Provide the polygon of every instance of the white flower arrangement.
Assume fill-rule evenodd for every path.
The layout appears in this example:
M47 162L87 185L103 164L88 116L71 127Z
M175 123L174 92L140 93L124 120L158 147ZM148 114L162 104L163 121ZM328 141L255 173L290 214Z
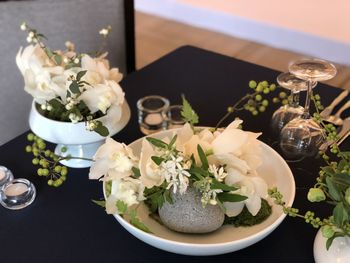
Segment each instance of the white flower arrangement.
M252 216L256 216L261 208L262 199L267 198L267 183L257 174L257 169L262 163L260 143L256 138L261 134L240 130L241 120L234 120L225 130L214 130L210 128L193 128L188 122L184 127L173 132L173 137L161 140L150 137L143 139L140 157L136 157L128 146L107 138L105 144L101 146L94 157L95 161L90 170L89 178L102 180L112 187L108 190L108 197L105 203L107 214L124 214L128 211L132 211L140 202L147 201L154 213L165 202L172 202L171 197L175 193L184 194L191 187L196 189L201 195L201 202L203 206L214 205L220 206L228 217L234 217L240 214L245 206ZM147 228L142 224L142 230Z
M122 80L122 75L117 68L111 68L107 59L106 60L107 53L99 52L93 56L86 54L80 54L75 51L75 45L67 40L66 45L66 50L59 50L53 51L43 43L45 37L34 29L30 28L27 24L23 23L21 29L28 32L27 41L31 44L24 48L20 48L16 57L16 63L24 79L24 90L33 96L36 103L40 105L39 109L43 115L51 119L76 123L85 120L87 129L96 131L103 136L107 136L109 123L105 123L95 120L105 115L113 115L113 118L105 118L105 122L111 121L118 122L121 116L121 107L124 101L124 92L118 83ZM112 27L108 27L101 30L100 33L106 39Z

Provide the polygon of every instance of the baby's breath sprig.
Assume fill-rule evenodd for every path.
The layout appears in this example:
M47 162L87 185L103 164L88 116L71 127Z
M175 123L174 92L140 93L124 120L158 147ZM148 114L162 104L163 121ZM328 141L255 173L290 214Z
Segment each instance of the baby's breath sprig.
M249 93L244 96L233 105L228 107L226 113L219 121L215 127L215 129L219 128L222 123L230 116L235 113L239 111L246 110L250 112L254 117L260 113L265 112L265 111L269 104L268 100L264 98L264 96L276 90L277 87L276 84L270 84L266 81L262 81L258 83L254 80L250 80L248 86L254 91L251 93Z

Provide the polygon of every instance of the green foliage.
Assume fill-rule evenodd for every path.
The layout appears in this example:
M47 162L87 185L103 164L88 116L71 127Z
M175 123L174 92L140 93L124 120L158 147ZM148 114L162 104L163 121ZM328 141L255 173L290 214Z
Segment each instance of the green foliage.
M154 138L150 137L146 137L146 140L156 147L166 149L168 148L168 144L164 142L161 140Z
M264 221L270 216L272 212L272 208L269 204L265 199L261 199L261 207L258 213L254 216L250 213L246 207L244 207L242 211L239 215L235 217L231 217L225 216L225 219L224 224L228 224L233 225L236 227L245 226L251 226L262 223Z
M183 101L181 115L185 121L191 124L192 126L198 123L199 122L199 118L197 114L193 109L190 104L186 99L184 95L182 95L182 103Z
M198 143L197 148L198 154L202 164L202 169L207 170L209 167L208 161L206 156L201 146Z
M247 198L246 196L238 195L240 194L236 194L224 192L218 194L218 198L222 203L225 202L240 202L246 200Z
M164 183L160 186L155 186L151 188L146 188L144 191L144 195L146 199L144 202L149 208L152 213L153 213L157 212L159 208L161 208L165 201L172 203L172 201L169 190L167 189L166 188L166 183Z
M124 202L120 200L117 200L116 204L118 211L118 213L122 215L126 213L128 208L127 204Z
M141 176L140 171L140 169L135 167L132 167L133 177L135 178L139 178Z
M148 233L152 233L148 227L143 223L141 221L137 216L137 214L136 210L131 210L129 213L130 219L130 223L137 228L143 231Z
M106 126L105 127L101 121L95 121L95 122L97 125L95 129L93 130L97 133L104 137L108 136L109 134L108 128Z
M92 200L92 202L101 207L105 208L105 200Z

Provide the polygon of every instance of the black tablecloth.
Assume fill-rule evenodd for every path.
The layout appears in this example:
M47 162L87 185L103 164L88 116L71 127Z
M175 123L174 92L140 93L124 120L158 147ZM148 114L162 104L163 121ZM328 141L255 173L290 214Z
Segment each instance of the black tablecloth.
M121 227L114 217L106 215L103 209L92 203L92 199L102 198L102 183L88 180L88 169L71 169L67 181L59 188L48 187L44 179L34 175L36 170L31 163L32 156L24 152L25 134L0 147L0 164L10 168L16 177L24 177L33 181L37 189L37 198L31 206L19 211L11 211L0 207L0 262L125 262L281 262L313 262L313 240L317 231L298 219L286 218L274 232L258 243L240 251L220 256L206 257L192 257L173 254L156 249L138 240ZM146 95L155 94L162 95L170 99L173 105L181 102L180 94L184 93L199 115L201 125L213 126L225 112L227 106L231 105L246 93L249 80L253 79L274 82L279 72L193 47L186 46L176 50L148 66L126 77L121 83L132 110L132 117L126 128L114 137L119 141L129 143L142 136L138 128L136 106L137 99ZM305 210L316 207L322 215L328 215L330 207L310 205L306 199L307 190L314 182L321 160L305 159L304 161L290 164L295 177L297 188L295 206ZM276 139L271 134L268 126L272 113L277 107L270 107L265 113L255 118L246 112L239 116L245 120L244 125L245 129L255 131L263 131L262 140L277 149ZM323 97L323 101L327 105L340 91L321 84L316 88Z

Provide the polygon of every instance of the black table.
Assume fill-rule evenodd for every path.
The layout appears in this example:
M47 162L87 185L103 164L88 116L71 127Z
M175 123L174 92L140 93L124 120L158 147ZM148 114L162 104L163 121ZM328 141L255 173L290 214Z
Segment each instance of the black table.
M0 164L9 167L16 177L24 177L33 181L37 189L37 197L34 203L26 209L13 211L0 207L0 263L25 262L168 262L313 262L313 240L317 231L298 219L287 218L275 231L263 240L252 246L237 252L219 256L207 257L192 257L173 254L156 249L138 240L121 227L114 217L106 215L103 209L92 203L92 199L102 198L102 185L98 181L88 181L88 169L71 169L67 181L59 188L48 187L45 180L35 175L36 170L31 163L32 156L24 152L26 133L0 147ZM184 93L199 115L201 125L214 125L226 111L226 107L232 104L247 92L247 85L250 79L274 82L279 72L193 47L187 46L176 50L148 66L126 77L121 83L132 110L132 117L126 128L115 136L116 140L128 143L142 136L138 128L136 106L137 99L146 95L159 94L169 98L174 105L181 102L180 94ZM330 208L324 207L312 206L306 201L307 188L312 185L322 160L306 159L304 161L290 164L297 186L295 205L305 211L311 208L317 209L326 216ZM255 131L263 131L262 140L277 149L276 139L271 135L268 125L272 112L277 109L276 106L269 108L265 113L255 118L247 113L239 114L245 120L244 129ZM325 106L338 94L339 90L320 84L316 89L322 94Z

